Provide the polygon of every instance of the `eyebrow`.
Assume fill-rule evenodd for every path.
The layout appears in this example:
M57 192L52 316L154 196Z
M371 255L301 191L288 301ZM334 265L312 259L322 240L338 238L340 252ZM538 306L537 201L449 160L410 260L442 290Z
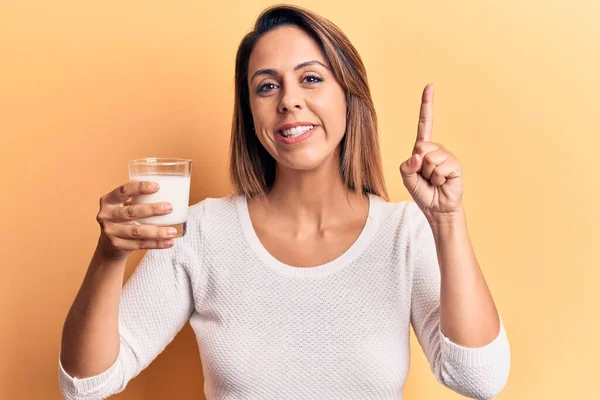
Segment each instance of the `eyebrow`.
M277 76L277 72L273 69L258 69L252 76L250 80L251 81L253 81L255 77L262 75ZM307 61L299 64L293 69L296 71L306 67L309 66L317 64L329 70L329 69L326 65L319 61L315 60L310 60L312 61Z

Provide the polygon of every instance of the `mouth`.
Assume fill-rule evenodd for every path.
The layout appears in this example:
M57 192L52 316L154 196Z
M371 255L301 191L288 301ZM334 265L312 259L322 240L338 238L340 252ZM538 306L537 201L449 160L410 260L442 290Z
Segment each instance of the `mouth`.
M287 144L299 143L309 138L318 126L316 125L300 125L292 127L285 129L280 129L276 131L276 136L282 141Z

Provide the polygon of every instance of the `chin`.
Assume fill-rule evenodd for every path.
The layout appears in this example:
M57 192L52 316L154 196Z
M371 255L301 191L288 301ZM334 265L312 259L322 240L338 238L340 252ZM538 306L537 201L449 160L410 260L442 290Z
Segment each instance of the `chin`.
M324 164L329 158L327 155L323 155L321 154L317 155L312 152L307 152L304 154L298 154L290 155L284 158L277 161L280 166L284 168L303 171L308 171L316 169Z
M283 168L302 171L307 171L315 169L322 163L315 160L287 160L278 163Z

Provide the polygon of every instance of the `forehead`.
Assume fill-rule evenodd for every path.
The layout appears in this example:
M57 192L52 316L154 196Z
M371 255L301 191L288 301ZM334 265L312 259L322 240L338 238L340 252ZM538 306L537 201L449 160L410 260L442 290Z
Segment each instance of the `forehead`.
M283 69L283 70L292 69L299 64L306 61L317 60L327 65L325 58L316 41L308 34L300 28L293 26L283 26L270 31L262 36L255 45L250 57L248 71L250 76L258 69L264 68Z

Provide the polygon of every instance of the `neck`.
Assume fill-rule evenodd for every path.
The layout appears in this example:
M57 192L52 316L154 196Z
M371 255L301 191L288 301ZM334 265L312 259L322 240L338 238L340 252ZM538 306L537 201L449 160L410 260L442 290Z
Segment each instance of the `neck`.
M324 230L333 225L337 225L348 219L349 214L355 214L368 207L368 198L360 192L353 192L344 183L341 174L339 164L339 157L334 156L315 169L307 170L297 170L278 165L274 184L267 197L267 207L274 213L288 221L299 230Z

